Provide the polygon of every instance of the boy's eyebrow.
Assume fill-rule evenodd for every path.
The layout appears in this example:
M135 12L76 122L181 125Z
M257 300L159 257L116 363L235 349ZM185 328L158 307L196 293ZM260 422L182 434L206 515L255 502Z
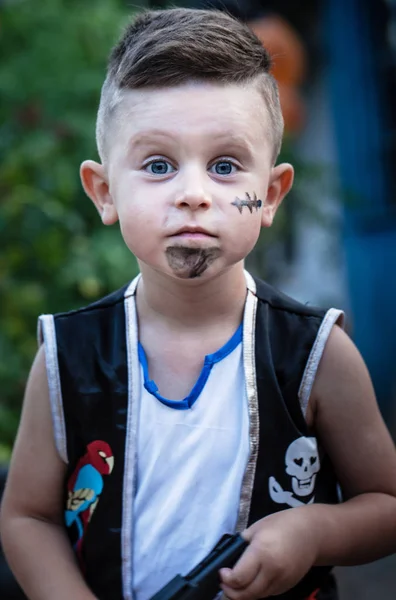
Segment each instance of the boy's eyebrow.
M155 140L155 138L163 138L166 140L173 139L174 136L169 132L155 129L142 132L139 132L134 136L130 140L128 145L130 150L134 150L151 142Z
M253 149L253 145L250 139L246 136L242 136L234 133L235 132L230 131L212 138L214 142L218 142L220 144L228 144L234 148L239 148L242 150L247 151L253 154L254 150Z
M232 130L219 133L213 132L208 133L208 138L213 145L228 144L233 148L238 148L253 155L254 151L252 141L246 136L235 134ZM136 133L129 142L129 151L133 151L141 147L149 144L160 139L177 143L177 137L172 132L158 129L154 129Z

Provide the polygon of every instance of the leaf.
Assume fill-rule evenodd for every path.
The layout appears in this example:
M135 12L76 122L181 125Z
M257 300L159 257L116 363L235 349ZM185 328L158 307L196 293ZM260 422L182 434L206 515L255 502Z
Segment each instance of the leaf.
M68 310L90 302L122 285L136 273L136 262L122 242L117 229L109 230L104 229L91 202L86 198L79 180L79 166L83 159L96 158L95 137L96 113L108 55L131 11L117 0L93 0L83 3L72 0L42 0L38 5L30 0L22 0L2 4L0 31L0 189L0 461L8 460L18 421L26 379L36 348L36 323L38 315Z

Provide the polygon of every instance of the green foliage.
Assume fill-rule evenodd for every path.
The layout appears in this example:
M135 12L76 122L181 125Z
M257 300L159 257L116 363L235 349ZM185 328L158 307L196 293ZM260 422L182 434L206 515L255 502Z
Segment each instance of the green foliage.
M79 165L85 158L96 158L94 138L95 118L108 52L118 37L127 16L124 2L114 0L42 0L38 3L32 0L14 1L1 6L0 12L0 190L0 460L6 455L5 449L12 444L28 370L36 349L36 321L39 314L66 310L86 304L118 287L130 279L136 272L135 261L123 244L117 228L103 228L91 202L84 195L79 180Z

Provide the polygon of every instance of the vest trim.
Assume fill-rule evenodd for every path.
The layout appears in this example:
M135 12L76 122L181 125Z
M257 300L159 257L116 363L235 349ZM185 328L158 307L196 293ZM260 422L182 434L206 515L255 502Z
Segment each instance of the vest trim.
M239 533L247 527L248 522L256 470L259 442L259 431L260 427L259 420L258 394L256 380L255 341L255 331L257 308L258 300L250 286L249 286L246 299L243 323L243 359L245 378L246 392L248 401L249 419L249 431L250 453L249 458L242 482L238 519L236 529ZM247 278L248 287L251 281Z
M299 390L298 395L302 412L305 418L307 412L309 401L319 364L321 359L327 342L334 325L338 322L342 328L344 325L344 312L335 308L331 308L327 312L323 320L312 348L304 371Z
M38 342L40 346L44 342L45 350L45 357L48 385L50 401L54 432L55 445L59 455L63 462L68 464L67 440L60 378L56 335L55 328L55 323L53 315L43 315L39 317L38 326Z
M133 515L133 508L136 489L137 443L137 432L139 405L138 401L140 386L140 367L137 349L138 345L138 330L135 294L140 275L131 282L125 293L125 308L128 381L128 413L126 432L124 474L122 509L121 551L122 555L122 577L123 593L125 600L134 600L133 587L133 526L134 522Z

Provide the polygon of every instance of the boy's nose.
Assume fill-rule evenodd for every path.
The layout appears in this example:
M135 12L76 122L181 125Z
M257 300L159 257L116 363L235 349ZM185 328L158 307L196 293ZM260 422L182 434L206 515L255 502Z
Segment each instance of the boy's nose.
M175 204L177 208L183 209L187 208L194 211L197 210L205 210L209 209L212 203L212 199L210 195L205 190L201 188L195 189L187 189L182 192L176 197Z

